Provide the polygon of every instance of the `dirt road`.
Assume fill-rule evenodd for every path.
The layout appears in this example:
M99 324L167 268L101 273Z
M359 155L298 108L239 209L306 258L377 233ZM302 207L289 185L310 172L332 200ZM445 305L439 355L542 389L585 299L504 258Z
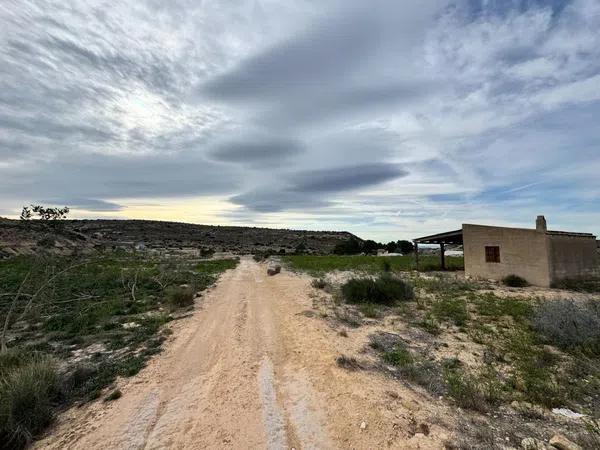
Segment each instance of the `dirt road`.
M243 258L238 267L224 274L216 286L204 295L191 318L180 321L173 326L173 335L162 354L155 357L145 370L122 384L123 397L111 403L99 402L65 413L49 436L36 444L37 448L70 449L206 449L210 448L259 449L315 449L442 448L441 441L448 437L443 427L435 425L432 409L414 391L375 372L363 371L351 372L337 367L335 360L341 353L360 351L358 341L351 337L342 337L323 320L306 313L311 307L309 278L286 272L267 278L265 266ZM429 421L430 435L415 432L418 423Z

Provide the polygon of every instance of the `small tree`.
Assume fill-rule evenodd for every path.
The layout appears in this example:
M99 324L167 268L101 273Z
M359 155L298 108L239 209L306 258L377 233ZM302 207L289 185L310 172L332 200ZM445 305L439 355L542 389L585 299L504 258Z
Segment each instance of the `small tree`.
M333 250L333 253L339 255L352 255L357 254L361 252L361 245L359 241L354 238L350 238L349 240L345 240L338 243Z
M41 205L30 205L29 207L25 206L22 210L20 217L21 221L26 221L31 220L35 213L39 220L46 221L56 221L66 219L69 212L69 207L57 208L45 207Z
M377 253L377 251L380 246L381 245L372 240L368 240L364 241L362 249L365 254L372 254Z
M408 254L413 253L414 249L414 246L412 242L405 240L399 240L397 244L397 247L401 254Z
M397 251L397 243L393 241L392 241L387 244L386 245L385 247L388 253L396 253Z

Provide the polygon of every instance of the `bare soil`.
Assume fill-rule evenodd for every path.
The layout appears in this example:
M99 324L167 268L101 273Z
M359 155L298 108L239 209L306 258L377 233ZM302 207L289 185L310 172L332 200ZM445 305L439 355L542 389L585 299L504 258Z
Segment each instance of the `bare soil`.
M244 257L237 268L226 272L218 283L200 301L192 317L172 324L173 333L164 351L135 377L119 382L122 398L109 402L98 401L63 413L47 437L37 442L35 448L64 449L151 449L259 448L430 449L443 448L446 441L452 440L456 425L454 415L441 399L432 398L375 370L350 371L337 366L336 358L342 354L355 354L361 350L359 340L345 337L314 314L309 277L284 271L273 277L266 276L266 266Z

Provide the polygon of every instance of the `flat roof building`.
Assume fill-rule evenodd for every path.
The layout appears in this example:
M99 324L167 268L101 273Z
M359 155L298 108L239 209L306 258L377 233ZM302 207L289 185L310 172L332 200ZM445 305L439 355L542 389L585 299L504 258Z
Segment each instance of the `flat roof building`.
M596 237L589 233L577 233L547 230L545 216L538 216L535 229L528 229L465 224L459 230L418 238L413 241L418 250L418 244L439 244L441 249L442 268L446 267L444 255L446 245L462 245L464 253L465 276L499 280L509 275L517 275L527 280L530 284L547 287L562 279L597 275L598 271L598 255Z

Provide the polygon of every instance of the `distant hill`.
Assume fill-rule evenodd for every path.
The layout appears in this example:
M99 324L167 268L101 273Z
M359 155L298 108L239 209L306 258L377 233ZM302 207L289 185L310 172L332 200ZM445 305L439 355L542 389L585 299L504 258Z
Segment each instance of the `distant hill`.
M143 220L70 220L62 221L62 229L54 231L40 222L32 221L25 227L18 220L0 219L0 257L18 254L31 254L43 248L59 253L72 253L76 251L91 251L95 249L139 248L158 249L209 249L219 252L232 252L241 254L263 252L280 252L293 253L301 243L307 253L322 254L330 254L336 244L342 241L357 237L347 232L314 231L249 227L199 225L186 223Z

